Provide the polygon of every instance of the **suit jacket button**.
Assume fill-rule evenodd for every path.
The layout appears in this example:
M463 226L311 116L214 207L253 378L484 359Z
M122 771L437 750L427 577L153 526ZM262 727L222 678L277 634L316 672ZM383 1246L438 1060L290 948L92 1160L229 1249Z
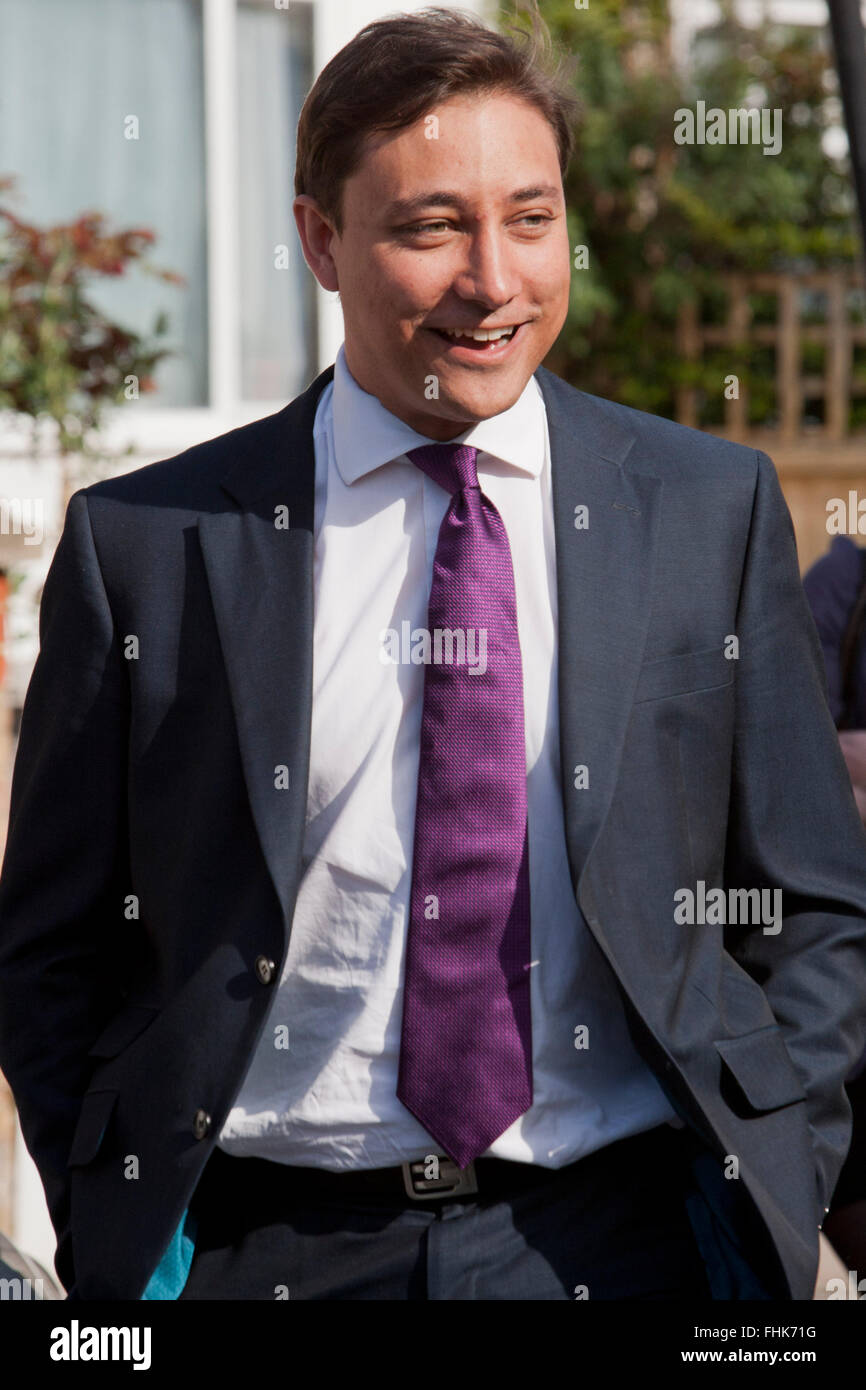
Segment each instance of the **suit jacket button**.
M193 1131L196 1139L200 1140L206 1137L211 1127L211 1116L203 1109L198 1109L195 1113L193 1124Z
M269 984L273 980L275 971L275 962L263 955L258 955L255 961L255 970L257 977L262 984Z

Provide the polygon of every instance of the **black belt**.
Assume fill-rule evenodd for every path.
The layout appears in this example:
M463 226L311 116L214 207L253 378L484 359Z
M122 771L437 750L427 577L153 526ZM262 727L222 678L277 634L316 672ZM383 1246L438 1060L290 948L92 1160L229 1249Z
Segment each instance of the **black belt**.
M492 1158L479 1158L462 1170L448 1156L431 1153L424 1158L405 1162L388 1168L339 1172L290 1167L292 1188L297 1183L304 1192L327 1194L369 1193L416 1201L429 1201L459 1199L479 1194L499 1195L537 1185L552 1176L552 1171L536 1165Z
M503 1196L562 1178L578 1168L582 1174L598 1165L608 1166L619 1158L634 1162L634 1148L671 1142L676 1132L665 1124L598 1149L568 1165L554 1169L535 1164L492 1158L479 1158L462 1170L448 1156L433 1154L386 1168L337 1171L281 1164L264 1158L232 1156L215 1146L203 1174L203 1186L243 1180L246 1191L278 1188L282 1194L349 1198L354 1194L379 1195L401 1201L459 1200L477 1194L481 1197Z

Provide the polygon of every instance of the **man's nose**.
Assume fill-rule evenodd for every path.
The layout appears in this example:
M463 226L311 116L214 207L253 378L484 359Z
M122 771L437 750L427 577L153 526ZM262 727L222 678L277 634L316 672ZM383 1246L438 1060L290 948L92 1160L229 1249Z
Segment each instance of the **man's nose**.
M505 235L490 226L478 231L468 240L465 263L455 279L454 288L461 298L479 301L492 309L502 306L519 296L522 286L513 257L513 248L509 247Z

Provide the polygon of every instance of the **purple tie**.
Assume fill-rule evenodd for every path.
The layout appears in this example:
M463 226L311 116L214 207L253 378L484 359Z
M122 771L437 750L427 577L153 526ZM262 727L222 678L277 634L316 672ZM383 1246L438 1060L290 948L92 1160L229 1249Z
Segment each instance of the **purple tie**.
M523 688L512 563L507 535L498 510L481 491L476 473L476 448L452 443L413 448L406 456L452 496L439 532L428 611L429 657L425 675L401 1045L397 1096L461 1169L485 1151L532 1103L530 984L531 945ZM486 671L479 636L486 629ZM437 660L436 629L444 632ZM463 633L466 659L458 644Z

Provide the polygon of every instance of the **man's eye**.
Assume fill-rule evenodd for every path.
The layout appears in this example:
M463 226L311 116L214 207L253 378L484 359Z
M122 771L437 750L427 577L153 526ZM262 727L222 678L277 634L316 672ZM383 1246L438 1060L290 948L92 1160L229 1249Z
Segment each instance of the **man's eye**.
M437 233L443 230L449 230L453 225L448 219L435 219L423 223L415 224L409 224L400 228L399 231L410 236L415 236L424 234ZM546 214L526 214L517 219L520 223L538 226L553 221L553 218Z
M420 224L411 224L399 229L402 231L411 235L449 227L450 223L444 219L440 219Z

